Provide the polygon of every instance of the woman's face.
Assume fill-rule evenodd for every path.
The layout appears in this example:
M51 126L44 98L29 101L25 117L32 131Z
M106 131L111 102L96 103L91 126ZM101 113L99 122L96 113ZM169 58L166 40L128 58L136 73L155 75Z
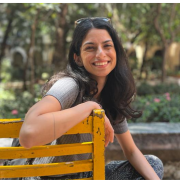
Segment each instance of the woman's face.
M82 63L82 64L85 68L92 76L92 78L97 79L101 77L102 78L106 78L109 73L115 68L116 64L116 53L113 41L112 41L111 37L107 31L103 29L96 29L94 28L89 31L86 36L82 43L82 45L80 51L80 59Z

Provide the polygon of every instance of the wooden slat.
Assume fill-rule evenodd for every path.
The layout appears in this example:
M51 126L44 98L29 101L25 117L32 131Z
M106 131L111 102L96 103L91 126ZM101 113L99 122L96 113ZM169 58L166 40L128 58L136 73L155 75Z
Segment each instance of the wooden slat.
M7 121L9 120L0 119L0 138L15 138L19 137L19 132L22 125L23 120L14 120L16 121L11 120ZM77 134L88 133L92 133L92 116L90 116L84 120L80 123L75 126L67 132L64 134Z
M1 147L0 150L0 159L7 159L26 158L31 158L40 157L57 156L70 155L77 154L92 153L92 142L88 142L84 143L69 144L61 145L52 145L40 146L34 147L30 149L26 149L22 147L8 147L10 148L5 147Z
M15 138L19 137L19 132L22 125L23 121L12 121L8 122L2 121L4 122L0 122L0 131L1 129L0 134L0 138Z
M45 176L63 174L74 173L83 172L92 171L93 167L93 165L92 160L82 160L80 161L76 161L64 163L55 163L39 165L29 165L21 166L23 165L11 166L7 166L1 167L0 172L0 178L4 177L5 178L25 177L41 176Z
M72 180L93 180L93 178L91 176L90 178L86 178L74 179Z
M104 118L105 114L103 110L94 110L93 113L93 118L94 116L93 123L93 141L94 145L93 156L93 178L96 180L96 179L100 180L104 180L105 178L105 159L104 155L105 147L105 140L104 123ZM100 147L102 148L99 148Z
M15 118L17 119L0 119L0 122L4 122L15 121L21 121L23 119L19 118Z
M93 128L92 124L93 124L92 120L93 122L93 118L94 117L90 116L89 117L85 119L81 122L75 126L67 132L64 134L79 134L88 133L92 133L93 131L92 126Z

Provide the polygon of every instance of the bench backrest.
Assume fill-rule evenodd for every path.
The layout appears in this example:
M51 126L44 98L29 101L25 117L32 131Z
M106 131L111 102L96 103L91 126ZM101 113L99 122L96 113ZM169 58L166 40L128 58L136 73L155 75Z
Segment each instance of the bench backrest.
M93 178L87 178L85 179L104 180L105 178L105 172L104 145L105 141L104 126L104 110L100 109L101 110L94 110L92 115L88 117L80 123L75 126L65 134L78 134L89 133L93 134L93 138L92 142L87 142L71 144L51 145L38 146L28 149L21 147L0 147L0 159L7 159L30 158L41 157L70 155L77 154L92 153L92 159L84 160L69 162L51 163L47 164L29 165L2 166L0 166L0 178L30 177L37 176L45 176L61 174L65 174L82 172L93 171ZM0 138L15 138L19 137L19 133L21 126L23 122L21 119L0 119Z

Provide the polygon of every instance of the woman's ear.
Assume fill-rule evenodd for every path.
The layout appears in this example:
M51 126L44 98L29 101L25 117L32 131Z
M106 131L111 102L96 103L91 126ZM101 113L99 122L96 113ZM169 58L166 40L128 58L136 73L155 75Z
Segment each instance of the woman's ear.
M79 66L83 66L83 64L80 56L76 56L78 55L74 53L74 59L77 65Z

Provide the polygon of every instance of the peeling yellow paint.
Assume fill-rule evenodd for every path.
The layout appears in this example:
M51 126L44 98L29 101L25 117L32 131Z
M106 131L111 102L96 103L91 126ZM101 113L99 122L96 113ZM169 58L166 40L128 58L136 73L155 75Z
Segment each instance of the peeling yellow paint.
M104 156L105 146L105 140L104 123L104 118L105 114L103 110L94 110L93 113L93 130L94 134L93 135L94 149L93 158L94 164L93 178L96 180L96 179L100 179L104 180L105 178L105 160Z

